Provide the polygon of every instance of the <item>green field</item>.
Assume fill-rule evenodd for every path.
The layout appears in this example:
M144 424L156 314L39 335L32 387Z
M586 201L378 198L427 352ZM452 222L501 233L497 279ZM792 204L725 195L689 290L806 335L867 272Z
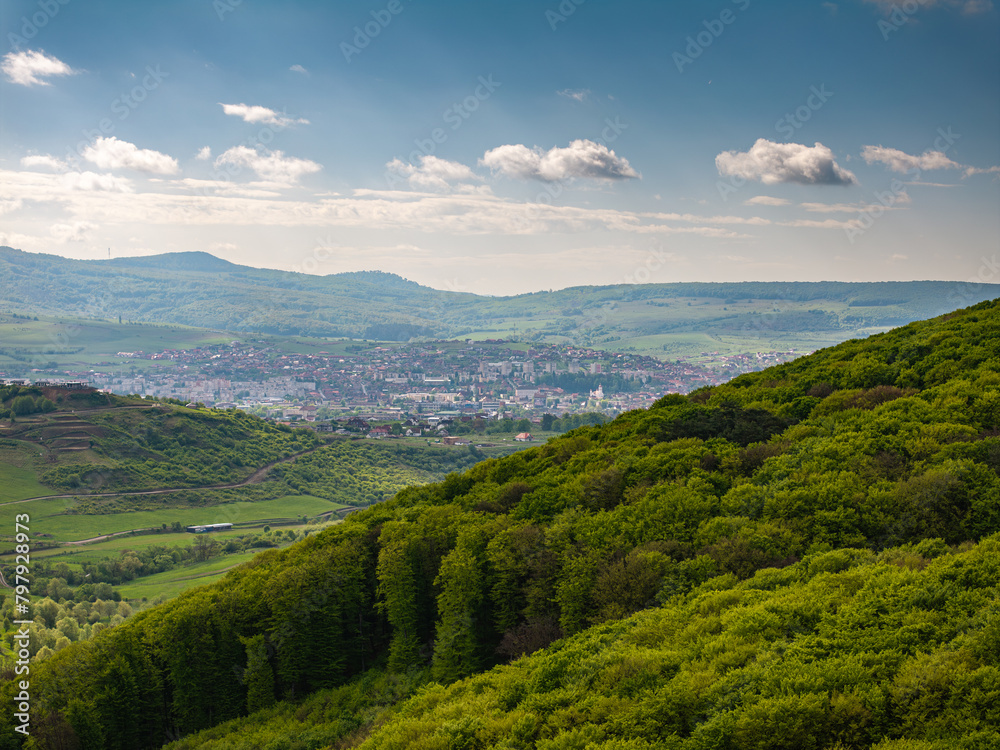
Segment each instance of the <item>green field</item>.
M37 320L27 320L0 313L0 369L30 362L32 366L48 370L119 369L125 366L143 371L177 369L177 364L170 361L155 361L118 356L119 352L158 352L169 349L191 349L208 345L229 343L235 339L247 341L247 335L182 325L142 323L119 323L109 320L45 316L39 315ZM315 354L321 351L331 354L345 354L349 340L256 334L248 338L281 353Z
M64 511L72 505L73 500L61 498L0 506L0 529L13 529L15 514L28 514L31 519L31 535L44 534L47 541L60 542L80 541L103 535L142 529L155 528L178 521L184 526L213 523L230 523L242 525L275 521L293 521L304 515L310 518L345 507L320 498L305 496L287 496L278 499L258 502L237 502L205 508L180 508L101 515L67 515Z
M52 490L39 483L33 470L19 467L4 463L0 463L0 503L9 502L42 495L53 494Z
M115 588L124 599L153 599L160 595L171 598L192 587L211 583L223 577L232 567L247 562L262 550L226 555L149 576Z
M178 521L184 526L211 523L247 524L270 521L290 521L305 516L311 518L345 506L318 498L299 495L252 503L229 503L208 508L170 508L162 510L138 511L99 516L85 515L65 515L64 511L74 501L67 499L39 500L0 507L0 528L13 528L15 513L28 513L31 517L31 534L46 534L55 542L71 542L124 531L155 528Z
M189 348L232 341L232 335L217 331L178 325L122 324L101 320L38 316L38 320L28 320L2 315L0 319L0 341L4 342L0 355L0 367L22 361L18 358L27 356L36 362L58 361L61 366L82 365L96 365L121 351L158 351L174 348ZM117 358L115 363L119 364L124 360Z
M82 545L67 545L35 550L32 554L33 559L45 559L54 562L65 562L71 566L89 562L96 562L125 550L137 550L153 546L177 547L190 546L195 536L189 532L124 535ZM246 533L246 529L212 533L212 539L223 540L240 536ZM0 556L1 561L13 562L14 554ZM287 528L301 528L293 525Z

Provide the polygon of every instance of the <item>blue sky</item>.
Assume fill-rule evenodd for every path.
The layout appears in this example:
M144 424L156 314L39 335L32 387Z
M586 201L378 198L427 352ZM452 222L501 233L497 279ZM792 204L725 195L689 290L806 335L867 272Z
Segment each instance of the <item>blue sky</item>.
M979 279L1000 281L1000 13L990 0L625 2L595 0L438 2L415 0L268 3L257 0L153 2L5 1L0 7L0 243L30 251L93 259L199 249L238 263L323 274L366 269L391 271L436 288L501 295L584 284L685 281Z

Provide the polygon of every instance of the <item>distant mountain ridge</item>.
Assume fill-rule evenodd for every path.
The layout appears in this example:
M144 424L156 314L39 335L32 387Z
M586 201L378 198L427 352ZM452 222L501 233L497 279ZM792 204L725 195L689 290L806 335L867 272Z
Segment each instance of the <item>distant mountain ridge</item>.
M230 262L202 251L183 251L185 252L170 253L147 256L126 257L104 260L99 260L94 262L114 267L145 268L157 268L167 270L202 271L229 271L245 267Z
M825 345L926 318L1000 296L1000 285L933 281L897 282L705 282L577 287L505 297L494 297L432 289L389 272L367 271L319 276L238 265L204 252L184 252L142 257L82 261L0 247L0 308L19 313L181 324L238 332L405 341L416 338L456 338L479 334L610 348L665 351L672 337L699 336L710 342L726 336L747 340L748 351L791 333L807 338L818 333L817 345Z

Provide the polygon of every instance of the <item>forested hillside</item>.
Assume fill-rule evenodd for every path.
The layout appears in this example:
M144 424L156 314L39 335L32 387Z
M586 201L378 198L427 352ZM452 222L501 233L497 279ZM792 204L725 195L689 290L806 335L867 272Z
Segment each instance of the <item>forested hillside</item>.
M319 275L238 266L200 251L98 261L80 261L0 247L0 299L10 311L22 314L189 325L231 332L404 341L414 338L505 338L581 344L682 356L714 349L748 351L794 348L807 351L854 336L932 316L998 296L997 284L938 282L788 282L632 284L569 288L500 298L432 289L384 272L368 272ZM25 354L14 347L8 353L19 358Z
M254 747L503 748L982 748L1000 744L997 587L1000 577L1000 315L998 300L838 347L689 396L667 396L648 411L627 413L607 425L580 428L535 449L478 464L437 484L412 488L286 550L263 553L213 586L198 589L50 657L32 669L33 740L36 747L146 748L207 729L176 746ZM0 715L0 746L19 747L9 715ZM15 691L9 683L1 693L8 706Z

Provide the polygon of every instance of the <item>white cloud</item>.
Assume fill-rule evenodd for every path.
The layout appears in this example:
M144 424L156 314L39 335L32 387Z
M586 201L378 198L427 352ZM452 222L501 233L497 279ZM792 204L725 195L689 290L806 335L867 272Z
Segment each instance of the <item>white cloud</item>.
M0 200L0 215L13 212L23 207L23 201L17 197L12 199L6 199Z
M39 171L0 171L0 201L20 200L46 206L63 223L90 221L113 233L121 227L134 234L139 228L160 243L164 234L187 232L197 245L205 227L240 228L241 240L230 234L213 239L237 243L246 251L261 228L284 228L313 233L342 229L350 231L402 232L418 244L422 235L443 234L454 238L474 236L491 245L505 237L561 237L568 242L569 236L597 232L619 233L631 237L654 236L657 240L675 237L682 243L712 240L744 242L770 227L802 227L802 231L826 231L855 225L823 216L821 221L776 222L760 217L662 213L517 201L480 193L385 190L354 190L350 194L297 197L251 189L262 183L177 179L154 179L138 182L126 201L115 191L114 175L53 174ZM5 220L3 228L9 231L30 231L30 225ZM43 249L51 237L25 244ZM46 222L42 231L47 236L52 222ZM20 212L12 217L23 223Z
M5 55L2 62L0 68L10 82L26 86L38 85L43 86L50 85L44 78L55 76L71 75L77 72L65 63L40 51L27 50L22 52L11 52Z
M962 176L967 177L978 174L996 174L1000 173L1000 166L992 166L994 167L985 168L967 167Z
M911 198L904 190L891 195L891 205L856 203L838 203L834 204L818 203L802 203L801 205L806 211L814 213L858 213L876 210L896 210L911 203Z
M99 174L89 171L85 172L71 172L63 175L63 184L71 190L132 193L132 185L129 180L109 174Z
M770 220L760 217L714 216L704 216L692 214L683 214L659 212L657 213L643 213L643 217L652 218L661 221L680 221L690 223L729 224L741 224L763 226L771 224Z
M897 149L878 146L865 146L860 153L867 164L882 163L894 172L904 173L913 170L960 169L961 165L948 158L943 152L929 150L918 156L914 156Z
M22 166L29 167L40 167L60 171L67 169L68 165L60 159L47 154L42 154L38 155L29 155L22 158L21 161Z
M70 224L55 224L50 229L50 233L60 242L82 242L86 240L86 233L91 230L99 228L98 226L92 223L84 221L77 221Z
M551 182L577 178L604 180L619 180L640 177L627 160L619 157L604 145L588 140L574 140L567 148L555 147L545 152L537 147L531 149L521 144L501 146L486 152L479 163L495 172L510 177Z
M177 179L169 183L202 196L218 196L254 198L277 198L282 196L281 191L289 186L285 183L261 182L237 183L226 180L211 180L191 178Z
M842 221L833 219L815 220L800 219L786 222L780 222L779 225L788 227L799 228L828 229L847 229L863 227L861 221L857 219Z
M748 152L726 151L716 156L716 165L720 174L751 180L758 180L765 184L773 184L785 182L819 185L852 185L857 183L854 174L838 165L831 150L818 142L812 147L794 143L776 143L762 138L757 140Z
M289 67L290 71L299 73L305 75L309 75L308 70L299 64L295 64Z
M48 244L48 240L33 235L29 235L21 233L5 232L0 232L0 246L4 246L21 249L33 248Z
M99 137L83 151L83 157L103 169L129 169L158 174L174 174L180 171L177 160L165 154L150 149L139 149L135 144L112 137Z
M279 113L269 108L257 105L235 104L228 104L220 103L225 114L242 118L246 123L263 123L280 127L286 127L296 124L309 124L308 120L303 118L297 119L290 118L283 113Z
M564 97L569 98L582 103L590 96L591 92L589 89L574 90L570 89L565 89L557 92L558 95Z
M207 160L211 158L211 148L208 146L203 146L198 152L195 157L198 160Z
M246 146L238 146L227 150L214 161L216 167L227 165L249 168L258 174L261 178L285 185L297 182L302 176L320 171L321 165L309 160L285 156L281 150L263 153Z
M775 206L777 207L790 205L790 200L763 195L753 197L745 201L745 205L758 205Z
M421 164L418 166L396 159L386 165L388 171L407 180L411 187L422 189L427 189L444 192L451 189L453 183L467 183L482 179L467 166L458 162L450 161L431 155L420 156Z

